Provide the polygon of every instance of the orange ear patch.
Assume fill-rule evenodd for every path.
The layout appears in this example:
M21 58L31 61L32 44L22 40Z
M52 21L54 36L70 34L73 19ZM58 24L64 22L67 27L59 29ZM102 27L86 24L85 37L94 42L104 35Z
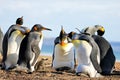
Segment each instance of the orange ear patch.
M28 33L31 31L29 29L25 31Z
M103 27L99 29L100 31L104 32L105 30Z
M36 31L39 29L35 26L34 29Z

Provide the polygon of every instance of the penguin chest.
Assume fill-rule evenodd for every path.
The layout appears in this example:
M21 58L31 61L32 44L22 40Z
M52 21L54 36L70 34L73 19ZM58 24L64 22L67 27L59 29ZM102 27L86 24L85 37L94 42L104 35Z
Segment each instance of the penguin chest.
M12 32L12 33L8 40L8 54L18 54L19 49L21 41L23 40L24 36L20 31L16 31Z
M74 55L74 48L72 43L69 43L64 46L59 45L61 44L57 44L55 47L55 59L61 61L70 61L74 59L73 57Z
M8 46L7 59L5 62L6 68L7 70L10 66L11 67L17 64L19 51L20 44L23 38L24 38L24 34L23 36L20 31L16 31L12 32L12 33L8 40Z
M81 40L81 42L77 48L76 46L76 51L78 63L81 64L85 64L86 65L90 63L91 61L90 60L90 56L92 49L92 47L88 42L84 41Z
M70 69L74 69L74 48L72 43L69 43L65 46L64 47L59 44L56 45L54 51L55 49L54 54L53 67L56 68L62 67L66 66L72 68Z

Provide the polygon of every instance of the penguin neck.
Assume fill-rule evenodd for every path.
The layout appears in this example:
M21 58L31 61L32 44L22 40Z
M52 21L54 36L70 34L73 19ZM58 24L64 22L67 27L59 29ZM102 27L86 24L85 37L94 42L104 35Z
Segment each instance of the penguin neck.
M15 24L20 27L22 25L19 24Z
M60 45L64 47L65 46L68 44L68 40L67 39L63 41L60 41Z

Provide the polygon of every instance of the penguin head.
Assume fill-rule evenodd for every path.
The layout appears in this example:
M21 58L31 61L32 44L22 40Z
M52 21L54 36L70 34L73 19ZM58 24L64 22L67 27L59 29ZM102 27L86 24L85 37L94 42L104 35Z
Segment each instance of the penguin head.
M23 25L23 15L22 17L17 19L16 22L16 24L21 25Z
M53 31L51 29L43 27L43 26L39 24L35 24L32 28L31 31L42 32L40 31L46 30Z
M68 37L71 39L73 39L73 35L76 33L72 31L69 33L68 32Z
M97 35L102 36L103 36L103 35L105 32L105 30L103 26L99 25L95 25L95 26L97 29Z
M82 32L83 33L87 33L91 35L89 36L95 35L96 31L97 33L97 35L102 36L105 32L105 30L103 26L99 25L95 25L94 27L89 27L82 29L81 33Z
M65 46L66 44L67 43L68 43L67 37L68 39L68 33L67 35L63 28L62 26L61 29L59 37L59 41L61 46Z
M75 40L79 38L79 34L78 34L75 32L71 31L68 35L68 36L71 40Z
M69 33L68 36L72 41L71 41L74 45L76 48L80 43L80 39L79 41L80 34L77 33L72 31L72 32Z

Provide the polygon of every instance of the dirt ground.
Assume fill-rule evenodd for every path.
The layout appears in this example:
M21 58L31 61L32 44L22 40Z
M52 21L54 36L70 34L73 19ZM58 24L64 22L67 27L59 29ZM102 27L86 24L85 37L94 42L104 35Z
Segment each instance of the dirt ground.
M39 69L31 74L26 73L28 72L22 71L10 71L0 70L0 80L120 80L120 62L116 62L115 67L116 74L117 73L119 74L113 75L105 76L102 78L90 78L86 76L80 75L82 76L76 76L74 72L57 72L51 68L51 63L52 61L51 56L40 56L39 59L40 61L42 58L46 59L42 61L41 66L38 68Z

